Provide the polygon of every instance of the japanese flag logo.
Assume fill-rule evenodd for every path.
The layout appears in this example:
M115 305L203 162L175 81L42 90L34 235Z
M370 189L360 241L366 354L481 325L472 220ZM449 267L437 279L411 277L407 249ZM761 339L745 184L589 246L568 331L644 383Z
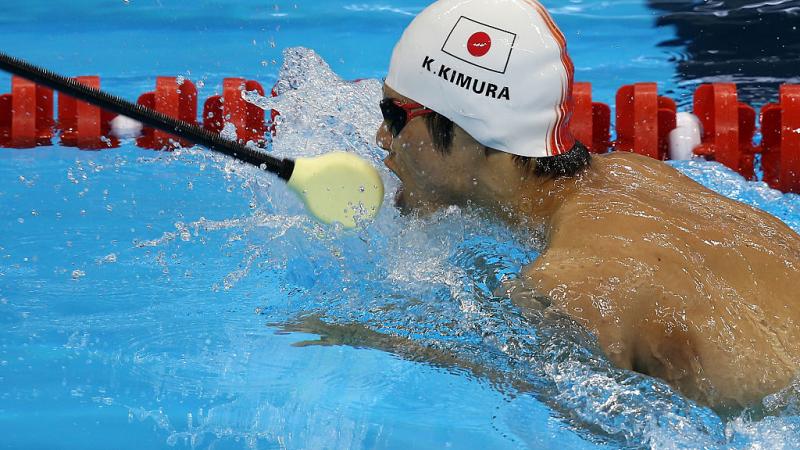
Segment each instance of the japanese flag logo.
M443 52L458 59L481 68L494 72L504 74L507 68L516 37L514 33L461 16L450 33L442 48Z

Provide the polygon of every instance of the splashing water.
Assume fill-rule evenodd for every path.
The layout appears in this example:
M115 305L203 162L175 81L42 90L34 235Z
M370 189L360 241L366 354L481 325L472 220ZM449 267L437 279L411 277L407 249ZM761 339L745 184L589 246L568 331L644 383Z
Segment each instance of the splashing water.
M738 447L796 439L796 417L790 414L754 422L742 416L725 423L709 410L684 399L661 381L614 368L595 346L592 339L565 317L551 317L535 311L522 314L508 300L491 294L502 281L513 279L521 267L535 259L541 242L481 218L473 211L452 208L425 219L401 217L388 206L373 225L355 235L322 229L274 200L289 197L276 188L271 195L258 194L260 221L285 224L276 235L271 227L261 236L267 243L254 248L245 267L253 267L252 260L268 261L287 301L266 301L259 310L266 320L290 330L322 334L326 343L380 348L407 358L459 369L489 379L497 388L512 395L531 395L543 402L585 438L595 442L659 448L704 447ZM285 156L313 155L339 148L357 153L380 167L387 182L387 203L397 183L380 162L382 151L372 143L381 118L376 104L381 97L380 82L371 79L352 83L341 80L319 56L309 49L287 49L274 99L250 94L245 98L263 108L280 111L273 151ZM771 210L798 231L798 197L773 192L761 184L747 183L717 164L691 162L676 164L680 170L728 196ZM286 217L294 214L297 220L286 222ZM254 276L245 272L230 277Z

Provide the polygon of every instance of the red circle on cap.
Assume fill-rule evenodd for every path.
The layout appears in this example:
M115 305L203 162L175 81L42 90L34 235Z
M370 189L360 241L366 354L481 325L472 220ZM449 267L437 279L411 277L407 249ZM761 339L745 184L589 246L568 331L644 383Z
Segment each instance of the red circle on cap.
M490 49L492 44L490 36L484 32L476 32L470 36L467 44L467 48L470 54L475 57L482 57L488 53Z

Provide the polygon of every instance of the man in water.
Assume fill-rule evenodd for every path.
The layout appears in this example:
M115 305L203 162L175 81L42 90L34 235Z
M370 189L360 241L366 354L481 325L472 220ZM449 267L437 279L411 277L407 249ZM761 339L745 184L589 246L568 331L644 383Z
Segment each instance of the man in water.
M377 133L378 144L390 153L384 162L403 182L396 200L399 208L424 214L449 205L472 205L516 226L534 226L545 231L546 243L540 257L520 273L520 280L505 291L521 309L544 308L569 315L596 335L601 348L617 366L663 379L688 397L718 408L750 405L790 384L800 368L800 307L794 304L800 290L800 237L775 217L717 194L696 183L662 162L626 152L592 156L568 131L573 70L563 36L546 11L534 0L440 0L421 13L411 24L395 48L381 106L385 120Z

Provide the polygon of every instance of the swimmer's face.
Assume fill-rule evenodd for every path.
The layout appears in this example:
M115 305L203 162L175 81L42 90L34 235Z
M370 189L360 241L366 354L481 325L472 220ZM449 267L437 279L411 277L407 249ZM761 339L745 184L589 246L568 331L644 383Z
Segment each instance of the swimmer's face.
M383 163L398 176L403 185L396 195L396 205L405 212L413 210L424 214L432 212L444 206L464 204L469 199L474 177L470 175L475 172L480 161L470 152L458 147L473 140L456 125L453 147L450 152L445 153L435 148L424 115L410 119L396 136L392 135L391 124L384 121L378 130L376 139L379 146L389 152ZM399 94L388 87L384 86L384 98L408 102L414 101Z

